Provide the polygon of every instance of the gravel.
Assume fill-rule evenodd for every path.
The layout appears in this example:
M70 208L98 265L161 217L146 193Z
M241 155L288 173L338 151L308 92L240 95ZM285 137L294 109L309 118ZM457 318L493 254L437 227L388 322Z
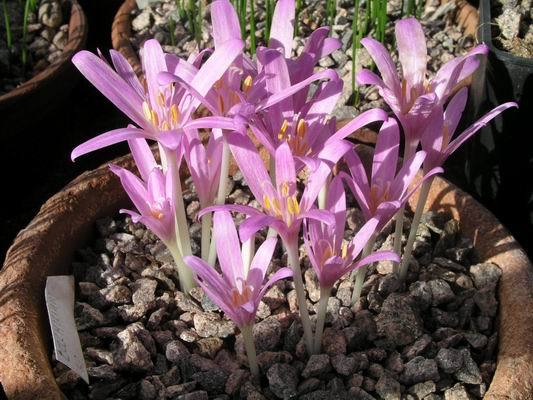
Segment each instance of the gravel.
M201 289L195 289L188 298L180 290L174 266L157 239L140 225L123 216L98 222L98 237L89 247L80 251L73 266L77 284L75 315L91 381L89 386L59 363L54 363L54 371L59 385L68 398L77 399L135 398L144 399L202 399L213 398L281 399L290 398L313 399L472 399L481 398L490 384L496 363L497 333L494 319L497 312L497 287L501 271L495 264L477 264L472 244L458 232L435 254L436 246L455 224L444 214L428 213L423 216L424 235L419 236L415 258L426 262L413 263L407 281L390 292L378 290L394 279L370 266L361 302L352 307L346 299L351 283L343 279L333 290L326 320L322 353L309 357L306 353L297 313L290 312L292 287L290 281L279 282L268 294L253 331L262 378L257 382L250 377L242 337L236 327L208 300ZM274 253L273 270L284 264L280 248ZM386 231L378 237L377 246L386 246L391 240ZM241 178L234 180L234 190L248 191ZM311 319L315 319L316 302L309 298ZM456 285L458 277L469 278L471 285ZM360 223L356 221L346 233L350 236ZM194 198L186 189L187 204ZM347 198L350 207L354 201L349 194ZM354 221L362 220L356 215L352 215ZM199 242L197 233L191 240Z
M28 14L28 27L25 47L23 46L22 31L24 4L17 1L6 1L7 10L10 18L10 23L13 42L11 50L7 46L4 16L0 20L0 96L12 90L59 60L62 53L68 41L68 25L71 5L69 0L39 0L35 11ZM24 47L26 48L26 65L22 63Z

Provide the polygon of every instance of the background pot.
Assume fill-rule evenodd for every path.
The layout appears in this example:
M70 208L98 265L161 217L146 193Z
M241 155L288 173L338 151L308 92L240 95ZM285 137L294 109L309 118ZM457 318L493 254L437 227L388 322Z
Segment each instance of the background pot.
M105 166L83 174L44 204L39 213L26 229L20 232L8 253L3 269L0 273L0 358L2 362L0 377L8 396L15 399L61 399L61 393L55 381L50 365L51 343L44 302L44 286L47 275L68 273L75 251L90 239L96 219L114 214L129 202L118 181ZM533 386L533 350L531 335L533 324L530 314L533 304L531 294L533 287L531 264L518 244L498 222L494 216L468 195L443 179L437 178L430 193L427 208L447 211L460 220L464 234L474 238L481 261L495 262L503 269L500 285L499 348L496 374L485 399L496 400L528 400ZM132 165L130 157L123 157L115 162L128 168ZM365 157L371 156L371 150L366 146L360 149ZM416 200L416 196L411 201L411 207Z
M74 70L71 59L76 52L84 48L87 37L87 22L81 6L76 0L70 0L71 6L67 44L58 60L32 78L6 94L0 96L0 117L2 121L2 134L4 138L16 140L16 134L24 131L37 124L42 117L58 108L72 90L79 76Z
M478 40L488 45L490 52L474 76L469 107L465 114L471 116L467 123L473 123L474 119L500 104L509 101L517 101L520 109L508 110L484 128L461 149L449 162L451 177L457 184L476 196L483 204L493 211L527 249L531 257L533 253L533 246L530 239L533 234L533 182L530 178L533 172L533 139L530 120L533 113L533 60L519 57L495 47L492 41L493 27L490 0L480 0L480 23L478 31Z

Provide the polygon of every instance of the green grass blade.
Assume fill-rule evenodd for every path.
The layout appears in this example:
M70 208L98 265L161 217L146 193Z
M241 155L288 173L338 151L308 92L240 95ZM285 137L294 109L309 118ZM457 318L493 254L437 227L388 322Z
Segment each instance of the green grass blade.
M356 50L356 42L357 38L359 14L359 10L360 0L354 0L354 9L352 19L352 75L351 73L352 79L352 90L353 94L357 90L355 76L356 78L356 59L357 55Z
M254 0L250 0L250 12L251 16L250 21L250 42L251 54L255 56L256 48L256 30L255 13Z
M175 46L176 44L175 31L176 25L174 20L171 15L170 19L169 17L168 26L170 38L170 42L171 46Z
M266 17L265 32L264 41L267 46L270 37L270 33L272 21L273 11L272 0L266 0Z
M11 50L13 45L11 28L10 23L10 17L7 9L7 5L6 0L2 1L5 25L6 35L6 41L8 49Z

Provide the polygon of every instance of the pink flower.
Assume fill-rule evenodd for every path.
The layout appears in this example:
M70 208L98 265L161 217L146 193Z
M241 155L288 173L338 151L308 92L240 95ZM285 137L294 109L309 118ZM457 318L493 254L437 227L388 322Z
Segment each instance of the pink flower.
M157 40L149 40L144 43L141 58L147 87L146 91L136 76L132 68L120 53L111 50L111 57L115 70L103 59L87 51L82 51L73 56L73 62L87 79L137 125L110 131L100 135L76 147L71 154L72 159L93 151L128 139L143 138L158 141L166 147L175 150L180 148L184 130L215 127L233 129L233 120L217 117L209 117L191 120L191 115L200 103L198 99L206 95L211 87L222 75L241 51L243 46L242 41L230 41L212 54L199 70L193 65L172 55L164 54ZM160 85L159 74L164 72L173 73L181 85L168 84Z
M111 164L110 169L119 177L124 189L138 211L125 210L123 209L119 212L130 214L135 223L140 222L144 224L168 246L175 240L175 205L173 181L169 170L165 174L156 163L152 153L145 139L130 139L129 145L142 179L125 169Z
M277 238L269 238L259 247L250 265L249 271L245 271L242 259L241 250L236 230L230 214L225 211L219 211L214 214L214 238L222 275L200 258L193 256L184 257L184 260L195 273L199 284L212 301L216 304L241 328L254 322L255 316L261 299L270 287L279 280L292 276L292 271L288 268L281 268L264 284L264 279L277 242Z
M400 141L398 126L394 118L390 118L383 125L378 136L372 164L372 168L370 180L361 160L355 151L348 152L345 157L351 175L342 173L362 211L366 221L376 218L379 222L377 230L381 230L394 215L407 201L413 192L417 189L421 182L418 183L414 189L408 190L427 155L421 150L404 162L402 168L397 172L399 145ZM423 181L436 174L442 172L441 168L434 168L424 176Z
M415 18L406 18L397 22L395 29L399 58L402 69L402 78L399 77L396 66L384 46L379 42L369 37L362 39L361 42L370 54L381 74L381 78L369 70L361 70L356 77L359 84L371 84L377 86L381 95L401 122L406 137L407 145L411 150L410 155L415 151L428 117L437 105L443 105L462 81L473 73L479 65L480 60L475 56L487 54L488 48L483 44L477 46L465 55L456 58L444 64L431 80L426 79L427 50L424 33L420 24Z
M447 158L480 129L505 110L512 107L517 107L517 104L513 102L508 102L498 106L486 114L452 140L465 108L468 94L467 88L463 88L450 100L444 112L442 106L438 106L428 120L421 140L422 148L427 154L424 164L424 170L426 171L443 165Z
M336 148L332 146L318 156L303 193L299 196L297 185L295 162L288 144L284 143L277 148L275 155L275 185L271 179L256 148L248 137L240 134L227 135L228 143L236 161L248 185L256 200L261 204L263 211L249 206L227 205L208 207L199 214L221 209L245 213L250 216L241 225L239 229L241 240L246 241L256 232L264 227L269 226L276 230L280 235L285 243L293 243L300 231L301 223L304 218L316 219L329 224L333 223L333 216L327 211L315 209L314 203L331 170L330 167L347 151L352 147L351 143L344 141L338 141ZM321 160L329 160L329 164Z
M375 218L370 219L357 233L350 242L343 242L344 237L346 218L346 199L341 177L337 175L332 181L328 189L328 194L326 202L326 209L333 213L335 220L334 224L327 225L315 220L306 220L304 224L304 238L307 254L319 280L321 288L331 288L339 278L357 268L381 260L389 260L399 262L399 257L393 252L380 252L372 254L356 262L356 260L378 226L379 220Z

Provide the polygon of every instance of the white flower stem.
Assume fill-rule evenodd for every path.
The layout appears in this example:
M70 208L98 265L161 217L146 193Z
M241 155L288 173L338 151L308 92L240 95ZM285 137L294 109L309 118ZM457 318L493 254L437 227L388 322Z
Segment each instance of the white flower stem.
M179 252L179 257L174 257L178 265L180 280L182 290L187 294L190 289L196 285L192 271L185 265L182 258L185 256L192 255L188 226L185 210L181 185L181 181L179 173L179 165L177 165L175 154L170 153L166 153L165 156L173 174L172 178L174 182L175 190L175 207L176 221L175 226L177 241L177 249Z
M297 297L300 315L304 333L304 338L307 350L309 355L313 354L313 335L311 325L306 299L298 251L298 243L297 238L291 243L286 243L285 245L288 256L288 263L293 271L293 280Z
M358 301L361 295L362 289L366 275L367 270L367 266L365 265L353 271L352 270L351 278L354 282L354 288L352 294L352 304ZM372 251L378 233L374 233L369 239L362 252L361 259L369 255Z
M224 140L222 153L222 157L220 174L218 190L216 200L216 204L219 205L226 203L225 202L230 161L230 152L229 147L226 141ZM217 258L215 245L214 240L210 240L209 252L207 261L209 265L214 266Z
M246 277L250 268L251 262L254 256L255 252L255 235L252 235L252 237L242 244L242 256L244 271L244 276Z
M402 206L398 211L395 216L394 248L394 250L401 258L401 241L403 232L404 218L404 214L405 206ZM415 153L419 142L408 141L405 145L403 159L403 163L407 162ZM400 267L398 263L393 263L393 272L397 274Z
M314 352L318 354L321 349L321 344L324 327L325 320L327 309L328 302L330 295L331 288L320 288L320 298L318 308L317 320L315 332L314 345Z
M331 175L328 175L328 177L324 183L324 185L321 189L318 196L318 208L321 209L325 209L326 207L327 191L328 193L329 184L331 179Z
M171 245L167 244L167 247L172 255L175 262L177 266L178 271L178 275L182 292L188 295L189 291L196 285L192 272L188 266L184 263L182 255L177 245Z
M408 267L410 263L414 244L418 228L424 208L426 202L428 197L431 186L433 182L433 176L422 183L418 200L415 212L411 226L408 238L406 245L404 249L404 255L401 264L399 274L401 280L405 279L408 271Z
M211 238L212 217L212 213L207 213L202 217L201 224L201 258L207 262L209 254Z
M256 351L253 335L253 324L248 325L240 327L243 337L246 351L250 370L254 377L259 377L259 369L257 360Z
M401 249L403 229L404 219L404 207L401 207L398 211L395 216L395 220L394 245L394 251L401 257ZM393 262L393 269L395 273L398 273L399 267L399 263Z

